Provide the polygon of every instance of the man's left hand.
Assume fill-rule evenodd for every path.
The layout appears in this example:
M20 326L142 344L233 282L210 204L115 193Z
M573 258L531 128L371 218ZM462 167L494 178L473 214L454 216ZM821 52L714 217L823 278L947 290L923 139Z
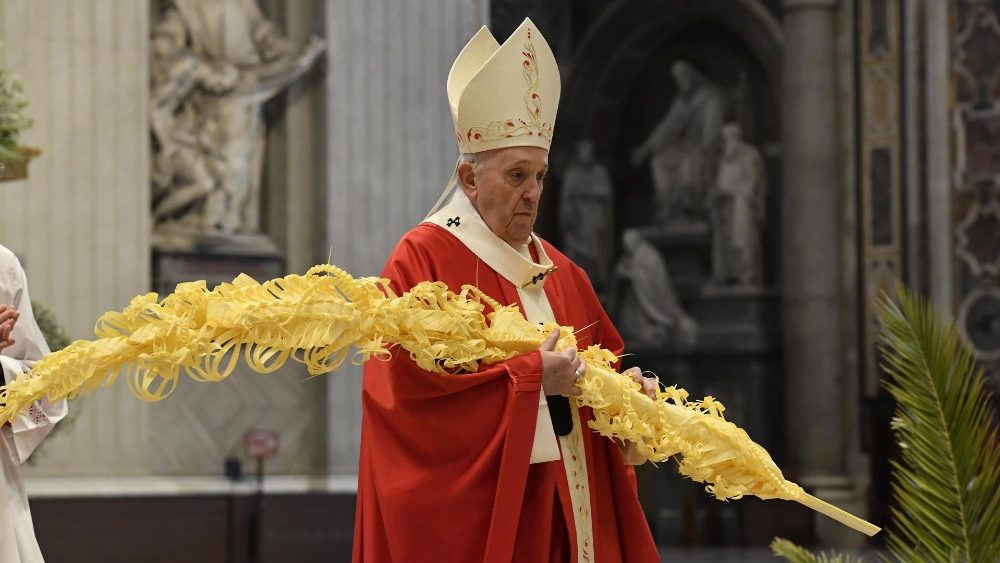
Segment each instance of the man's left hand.
M640 384L644 393L651 399L655 401L658 388L658 381L654 378L644 377L642 370L638 367L632 367L621 373L630 377L636 382ZM635 443L628 441L619 442L625 463L629 465L640 465L648 461L645 457L638 453Z
M651 400L656 400L656 394L658 390L658 383L656 378L644 377L642 370L638 367L632 367L623 372L623 375L627 375L642 386L643 391Z

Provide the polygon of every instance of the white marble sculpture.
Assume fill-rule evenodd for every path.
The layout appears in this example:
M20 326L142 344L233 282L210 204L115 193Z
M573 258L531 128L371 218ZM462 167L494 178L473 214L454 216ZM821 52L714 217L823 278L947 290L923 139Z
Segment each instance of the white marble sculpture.
M174 0L153 29L151 124L154 140L153 159L153 188L154 244L161 248L189 248L197 244L266 245L267 238L260 235L260 190L264 153L265 127L262 115L262 105L310 68L324 48L321 40L313 38L299 46L282 37L273 23L264 18L255 0Z
M585 139L577 143L575 157L567 166L564 172L559 201L559 224L563 250L567 256L586 271L594 286L600 291L606 284L609 277L610 257L613 250L613 189L607 169L593 157L593 144Z
M632 164L636 167L649 158L651 176L654 183L658 220L676 223L696 221L704 216L704 196L713 181L721 147L721 135L725 98L721 90L685 61L678 61L670 68L677 85L677 94L670 104L667 114L644 141L631 152Z
M756 148L743 141L739 124L729 123L723 127L724 148L715 183L708 195L708 201L712 223L712 285L758 287L762 281L761 240L765 217L766 182L763 158Z
M697 324L684 310L677 296L665 262L657 248L643 237L640 231L635 229L626 229L622 234L623 254L616 268L613 299L616 320L627 345L642 348L688 347L694 344L697 336Z

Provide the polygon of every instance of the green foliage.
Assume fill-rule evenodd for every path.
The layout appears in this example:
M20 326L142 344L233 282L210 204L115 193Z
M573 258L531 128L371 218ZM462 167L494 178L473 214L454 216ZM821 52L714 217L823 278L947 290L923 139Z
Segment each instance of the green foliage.
M978 367L969 349L961 343L958 331L954 325L940 322L927 299L912 294L898 284L898 304L883 296L878 305L878 317L883 329L884 367L889 376L885 384L898 403L892 426L902 451L901 460L893 464L894 529L889 532L888 545L892 553L902 561L989 562L1000 560L1000 446L991 411L991 398L985 387L982 367Z
M784 558L793 563L863 563L864 559L851 555L839 553L825 553L814 554L807 550L783 538L775 538L770 546L773 553L778 556Z
M32 307L35 319L51 351L55 352L64 348L69 345L71 341L50 310L42 304L36 302L32 302Z
M888 533L888 546L895 559L907 562L935 562L984 563L1000 561L1000 434L993 422L991 398L986 388L982 368L977 365L971 352L961 341L956 326L942 322L935 314L929 302L897 284L898 304L883 295L876 307L882 330L883 367L888 375L885 385L898 404L892 427L902 451L901 460L893 463L894 527ZM796 563L836 561L817 556L781 538L772 543L774 553Z
M40 303L33 301L31 305L34 318L50 349L53 352L63 349L72 342L51 311ZM52 437L72 426L77 412L82 404L82 400L75 400L67 416L56 425L32 456L28 458L27 464L33 465L39 461L44 455L47 443L51 441Z
M9 73L0 65L0 160L11 161L19 161L23 158L16 150L21 132L31 126L32 121L24 115L24 110L28 104L28 99L24 92L23 86L18 78Z

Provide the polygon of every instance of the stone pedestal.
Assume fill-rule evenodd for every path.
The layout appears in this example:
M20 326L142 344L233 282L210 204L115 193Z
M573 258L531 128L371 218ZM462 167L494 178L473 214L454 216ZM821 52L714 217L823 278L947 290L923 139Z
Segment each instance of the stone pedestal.
M626 346L627 355L623 360L623 367L637 365L658 375L664 384L684 387L692 397L715 396L727 406L726 418L742 427L781 463L781 408L773 408L782 402L780 375L780 297L774 289L725 287L708 288L710 236L706 229L669 230L653 227L643 229L644 236L654 244L667 262L671 278L684 308L698 324L698 337L694 347L680 348L670 341L653 347ZM673 462L666 462L657 469L643 467L637 471L643 498L655 499L656 510L651 516L656 539L663 544L709 545L740 544L759 539L751 533L742 502L720 503L704 491L704 485L680 477ZM776 503L764 503L753 514L770 514L781 507Z
M23 180L28 178L28 166L31 159L35 158L42 153L39 149L31 147L18 147L17 151L21 156L21 160L0 160L0 182Z
M276 372L266 375L255 373L241 360L234 372L224 381L216 383L198 383L183 377L169 400L147 406L151 427L170 428L171 432L153 432L150 438L149 468L157 475L199 474L206 475L222 475L225 459L243 457L243 438L246 431L255 428L273 430L279 433L281 445L277 456L267 463L268 474L318 474L325 468L324 422L326 378L310 378L302 365L290 360ZM161 299L182 282L205 280L210 289L243 273L261 282L285 275L283 257L275 253L242 251L238 248L205 245L198 251L153 251L153 281ZM252 461L243 459L245 467Z
M774 408L782 399L775 389L780 389L779 378L780 357L775 346L774 328L748 322L743 327L723 324L703 323L696 349L675 354L625 347L632 355L623 360L625 367L636 365L656 373L664 384L684 387L692 397L715 396L725 404L727 419L747 430L750 435L780 461L780 409ZM721 503L706 493L703 485L679 476L673 462L666 462L648 476L640 476L649 497L656 499L658 510L652 519L658 542L672 545L682 542L701 545L740 544L748 540L743 505L739 502ZM764 306L771 298L757 301L745 300L735 306L745 310ZM720 303L702 303L694 307L695 311L718 310ZM773 504L764 507L764 511L774 508ZM702 323L706 317L695 316Z
M163 250L153 250L153 278L154 288L162 297L173 291L178 283L200 280L205 280L210 289L222 282L230 282L241 273L247 274L259 282L285 275L283 258L276 253L246 252L237 252L220 249L205 250L201 251Z
M659 249L667 265L670 277L678 296L682 300L697 296L711 276L711 233L707 223L702 222L679 226L649 226L638 229L646 239Z

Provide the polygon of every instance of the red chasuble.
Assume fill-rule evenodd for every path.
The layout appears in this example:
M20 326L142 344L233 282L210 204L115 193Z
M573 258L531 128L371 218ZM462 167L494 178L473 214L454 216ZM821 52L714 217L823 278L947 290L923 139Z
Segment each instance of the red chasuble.
M529 464L539 405L542 364L538 351L472 373L451 375L422 371L398 347L390 361L371 360L365 366L363 386L363 415L354 550L354 562L381 563L563 562L642 563L660 560L637 496L634 471L625 461L618 444L591 431L585 423L593 417L589 408L580 408L593 532L592 553L578 554L573 512L563 460ZM425 280L443 281L456 293L463 284L473 284L503 304L518 303L518 288L484 263L444 226L424 222L405 235L390 257L382 274L398 294ZM584 272L543 240L542 247L557 269L544 280L544 290L558 324L584 329L576 334L581 349L595 343L620 354L624 344L601 306Z

